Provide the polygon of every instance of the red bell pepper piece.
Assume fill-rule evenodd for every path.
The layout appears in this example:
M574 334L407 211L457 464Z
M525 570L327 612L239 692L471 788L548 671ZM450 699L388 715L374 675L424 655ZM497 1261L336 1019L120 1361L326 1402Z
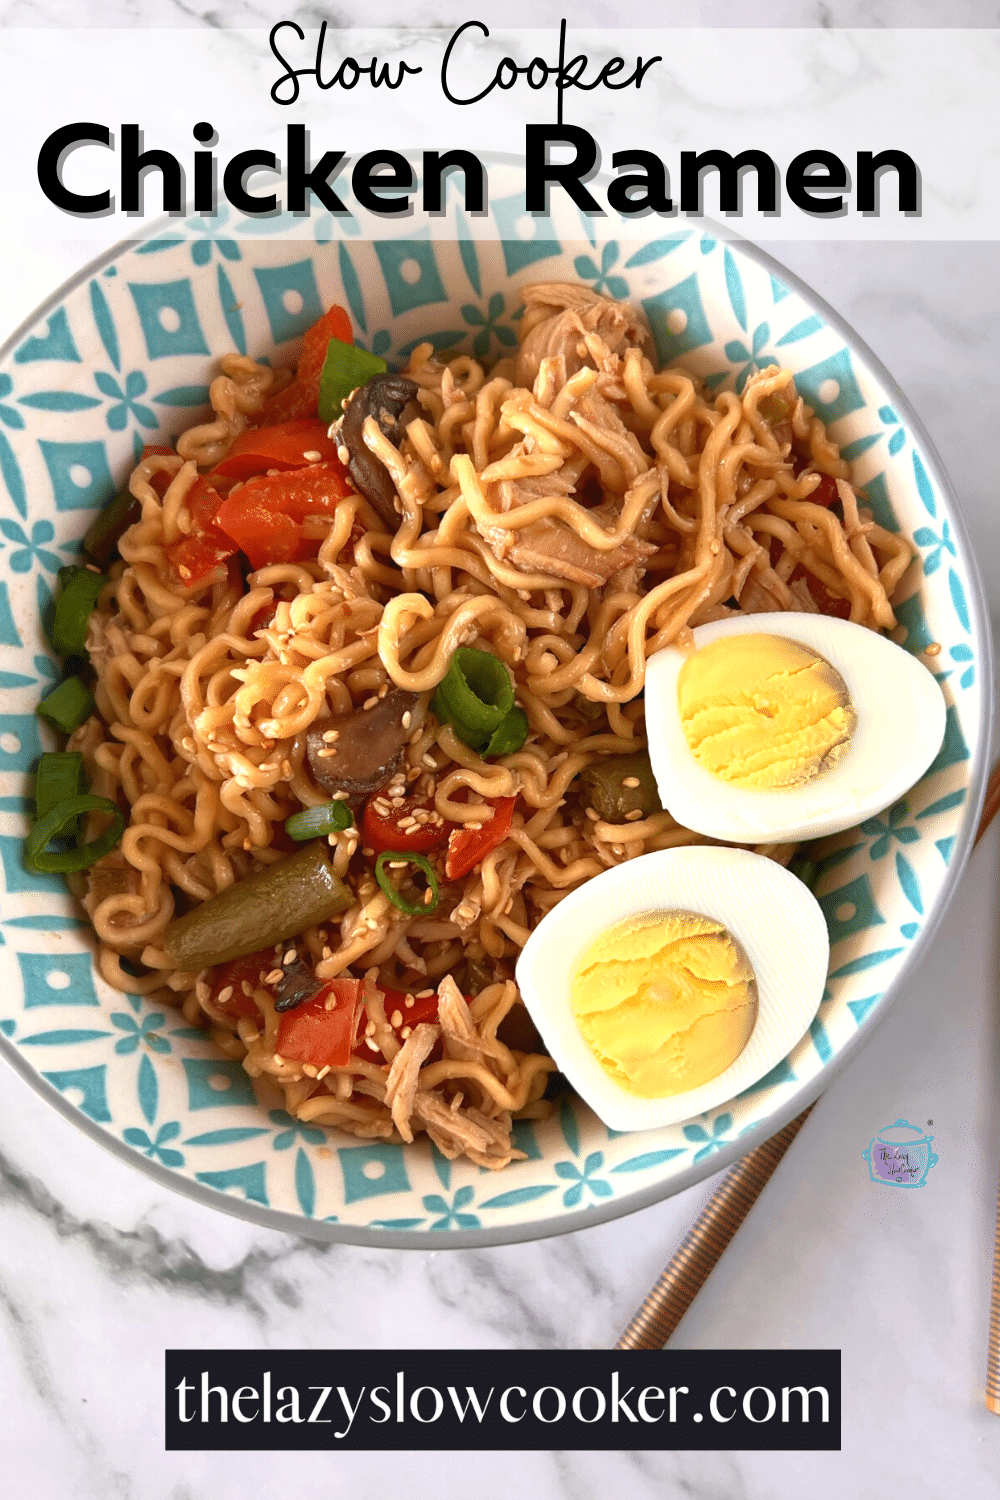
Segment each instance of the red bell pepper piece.
M277 1047L278 1055L290 1061L309 1063L317 1068L346 1066L350 1060L356 1033L363 981L347 978L337 978L330 981L310 1000L283 1014L279 1023Z
M366 803L363 818L363 843L377 854L387 851L396 851L408 853L426 853L446 840L453 825L442 820L435 814L434 821L413 823L402 829L399 824L420 810L434 811L433 804L425 801L409 800L400 808L390 808L388 813L380 813L375 804L386 801L385 791L373 794Z
M391 988L384 988L382 992L386 1017L401 1045L405 1039L403 1033L413 1029L422 1022L435 1022L438 1018L438 996L435 989L430 994L418 995ZM358 1021L356 1042L353 1055L359 1059L382 1064L387 1061L378 1047L373 1045L374 1037L369 1039L365 1034L366 1017L363 1010ZM439 1042L428 1056L427 1062L436 1061L442 1055ZM468 1004L470 997L462 996Z
M221 562L228 560L238 550L236 544L215 522L223 498L205 477L199 476L188 493L185 503L192 522L192 531L180 540L167 546L165 552L184 586L196 584Z
M839 493L837 487L837 481L831 476L827 474L822 474L818 485L807 498L811 502L827 508L839 500Z
M478 829L470 829L466 826L456 827L449 836L448 848L445 867L445 876L447 880L459 879L479 865L486 856L506 838L510 830L516 797L488 799L494 809L493 817Z
M382 993L386 1017L400 1044L405 1040L402 1035L404 1029L412 1029L422 1021L436 1021L438 1013L438 999L436 991L419 999L413 996L411 1006L406 1006L407 992L391 988L383 988ZM363 1010L359 1017L353 1054L359 1059L383 1065L387 1060L373 1038L365 1035L366 1016ZM399 1016L395 1024L393 1018Z
M811 596L822 614L843 619L848 619L852 608L850 601L832 593L823 582L810 572L801 564L796 564L789 576L788 583L804 580ZM780 539L773 536L769 543L769 555L772 566L779 562L783 549ZM838 497L834 491L834 501Z
M151 475L149 481L151 486L162 499L175 474L164 471L158 471ZM142 462L153 456L165 456L176 457L175 451L170 447L163 445L144 445L142 452Z
M233 492L219 505L216 516L218 526L246 555L255 569L277 562L293 561L310 554L310 543L303 537L301 523L309 515L333 515L338 502L351 493L344 467L336 460L271 476L265 475L252 478Z
M260 975L269 971L274 965L274 949L268 948L225 963L216 967L209 993L211 1001L221 1010L234 1019L248 1018L258 1022L261 1018L259 1008L254 1000L243 992L243 983L247 982L254 988L260 987Z
M328 438L328 424L309 418L261 429L249 429L237 436L226 455L212 470L212 474L239 480L245 480L273 469L294 470L309 464L337 459L337 443ZM319 454L318 458L305 455Z
M821 580L809 572L800 564L795 567L790 577L790 583L803 578L810 593L821 614L847 620L851 612L851 602L831 592Z
M336 338L348 344L353 343L353 331L346 310L335 305L305 333L295 379L292 384L265 402L259 421L260 428L305 418L315 418L317 414L320 378L330 338Z

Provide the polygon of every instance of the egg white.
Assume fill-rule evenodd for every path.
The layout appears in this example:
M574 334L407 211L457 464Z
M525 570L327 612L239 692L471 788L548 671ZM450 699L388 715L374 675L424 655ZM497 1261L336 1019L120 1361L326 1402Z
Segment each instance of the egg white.
M686 1120L736 1096L768 1073L805 1033L821 1000L829 963L829 938L822 911L807 886L776 862L743 850L696 846L651 852L600 874L573 891L544 917L527 941L516 966L516 977L525 1003L551 1056L579 1095L607 1125L616 1130L645 1130ZM741 1055L717 1077L685 1093L647 1100L626 1092L604 1070L581 1033L571 1007L570 980L578 960L596 936L618 922L646 911L687 910L719 920L739 943L754 969L758 991L758 1016L750 1037Z
M648 659L645 684L645 714L650 758L663 807L686 828L723 841L753 843L823 837L855 825L892 804L920 779L938 753L945 734L946 707L940 686L923 663L886 638L856 624L823 615L785 612L735 616L694 629L695 649L726 636L757 633L783 636L809 647L836 668L846 685L857 716L857 727L841 760L802 786L765 791L739 787L718 778L697 762L684 735L679 715L677 681L689 653L668 646Z

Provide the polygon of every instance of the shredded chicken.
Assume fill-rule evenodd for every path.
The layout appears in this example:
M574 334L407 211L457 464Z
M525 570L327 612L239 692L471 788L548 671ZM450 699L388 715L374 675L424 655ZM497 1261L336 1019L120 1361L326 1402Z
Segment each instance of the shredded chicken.
M414 1137L410 1119L418 1089L420 1069L440 1036L439 1027L428 1023L419 1023L392 1060L385 1087L385 1102L389 1106L393 1123L405 1141L412 1142Z
M611 354L619 354L629 347L638 347L648 354L653 352L652 339L644 317L634 308L622 303L612 303L581 283L540 283L526 290L522 339L516 363L515 385L531 389L543 359L563 356L567 376L572 376L588 362L587 335L598 334Z
M526 572L542 570L555 576L596 589L623 568L651 556L656 551L655 546L630 536L622 546L612 551L598 551L567 527L549 518L544 518L507 535L516 538L506 555L509 562ZM495 554L502 555L495 546Z
M512 1147L510 1137L511 1119L508 1113L491 1120L473 1108L454 1111L434 1093L422 1091L415 1097L413 1112L424 1124L428 1135L444 1156L454 1159L463 1153L477 1165L497 1170L518 1159L525 1159L525 1154Z

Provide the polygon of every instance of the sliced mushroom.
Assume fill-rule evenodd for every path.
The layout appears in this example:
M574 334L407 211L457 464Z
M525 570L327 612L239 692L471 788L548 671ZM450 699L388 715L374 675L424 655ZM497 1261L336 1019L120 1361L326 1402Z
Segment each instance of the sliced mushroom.
M406 742L422 722L426 709L426 697L395 687L369 708L361 708L325 721L306 735L307 755L312 773L320 787L332 794L343 792L352 806L356 806L369 795L387 783L400 767Z
M417 384L401 375L376 375L352 394L346 406L341 428L341 438L349 453L349 471L358 490L374 507L387 526L394 531L400 521L395 487L387 470L365 445L363 431L365 420L372 416L388 440L398 447L406 424L400 421L407 407L416 402L419 392ZM414 409L413 416L420 414Z
M293 1009L312 999L323 987L323 983L317 979L311 968L296 954L295 959L286 967L275 991L275 1011L282 1013Z

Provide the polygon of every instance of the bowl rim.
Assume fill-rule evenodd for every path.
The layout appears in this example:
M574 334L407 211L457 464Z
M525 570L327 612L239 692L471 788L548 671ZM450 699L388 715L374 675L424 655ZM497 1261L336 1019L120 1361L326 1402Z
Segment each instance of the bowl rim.
M757 244L704 216L696 227L739 248L739 252L804 298L865 362L875 378L881 382L917 440L931 478L949 504L958 556L970 586L972 619L982 648L982 670L976 681L981 708L979 739L970 757L969 790L939 903L909 948L903 966L847 1042L819 1072L792 1092L774 1112L728 1145L664 1181L613 1201L553 1217L486 1229L427 1230L377 1230L357 1225L320 1222L237 1198L176 1173L137 1152L88 1117L31 1066L14 1043L0 1033L0 1054L38 1096L124 1164L140 1171L159 1185L207 1207L265 1228L314 1240L394 1250L474 1249L541 1240L603 1224L639 1212L723 1172L814 1104L869 1041L897 1002L918 956L926 951L952 901L971 852L985 794L994 703L993 640L981 573L953 486L925 426L891 373L854 329L821 295ZM123 238L86 263L34 309L0 345L0 363L5 362L32 329L83 283L157 234L170 220L151 224L147 236ZM517 160L497 152L490 160Z

